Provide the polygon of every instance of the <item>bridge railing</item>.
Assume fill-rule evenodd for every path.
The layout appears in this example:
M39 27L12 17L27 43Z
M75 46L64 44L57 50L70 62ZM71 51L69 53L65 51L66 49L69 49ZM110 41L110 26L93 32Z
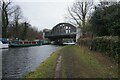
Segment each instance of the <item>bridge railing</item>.
M71 32L73 33L69 33L65 34L67 33L57 34L45 34L46 38L48 35L48 37L51 36L55 36L66 35L72 35L77 33L75 32Z

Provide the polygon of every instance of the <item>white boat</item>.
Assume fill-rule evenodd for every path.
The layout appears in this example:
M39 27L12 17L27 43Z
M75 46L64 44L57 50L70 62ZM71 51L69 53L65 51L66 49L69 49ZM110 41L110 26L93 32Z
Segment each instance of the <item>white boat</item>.
M75 45L75 42L64 42L63 45Z
M9 48L9 44L7 40L5 39L0 39L0 49L2 49Z

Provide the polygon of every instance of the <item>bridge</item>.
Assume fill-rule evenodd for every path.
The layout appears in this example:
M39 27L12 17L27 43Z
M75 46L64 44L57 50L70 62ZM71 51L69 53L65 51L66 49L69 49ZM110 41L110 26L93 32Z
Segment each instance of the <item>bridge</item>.
M44 35L45 33L44 37L50 39L52 41L54 41L58 43L58 42L61 43L65 40L68 39L66 40L70 39L74 41L76 41L76 27L71 24L67 23L60 23L58 24L51 29L53 30L44 30Z

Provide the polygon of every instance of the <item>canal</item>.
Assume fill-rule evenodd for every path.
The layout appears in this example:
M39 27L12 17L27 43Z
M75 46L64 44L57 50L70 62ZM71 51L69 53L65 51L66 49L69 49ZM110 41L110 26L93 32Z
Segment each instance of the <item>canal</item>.
M32 71L36 69L36 67L38 67L40 63L44 61L44 60L50 56L50 54L57 50L59 47L60 46L50 45L42 45L44 46L29 47L19 48L15 48L3 49L2 52L2 77L5 78L22 78L24 74L30 71Z

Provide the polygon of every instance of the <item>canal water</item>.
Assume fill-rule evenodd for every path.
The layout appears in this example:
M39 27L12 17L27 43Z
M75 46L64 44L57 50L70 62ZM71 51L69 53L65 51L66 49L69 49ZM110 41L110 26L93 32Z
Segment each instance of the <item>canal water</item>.
M51 55L50 54L57 50L59 47L60 46L50 45L42 45L44 46L29 47L19 48L15 48L3 49L2 52L2 77L5 78L22 78L25 73L32 71L34 71L40 64L42 62L47 58Z

